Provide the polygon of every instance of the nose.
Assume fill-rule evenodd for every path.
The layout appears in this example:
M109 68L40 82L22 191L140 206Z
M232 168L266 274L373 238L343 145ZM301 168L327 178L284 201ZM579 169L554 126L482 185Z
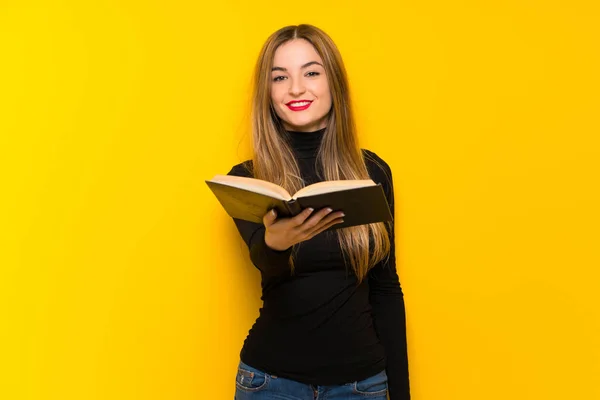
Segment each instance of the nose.
M289 89L289 94L293 96L297 96L305 92L305 88L301 80L299 79L293 79L291 83Z

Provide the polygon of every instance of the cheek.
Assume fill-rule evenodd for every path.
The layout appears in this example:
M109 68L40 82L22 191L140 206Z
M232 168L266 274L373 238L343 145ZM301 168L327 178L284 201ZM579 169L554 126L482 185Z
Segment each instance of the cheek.
M320 84L316 89L315 87L316 92L318 92L320 98L329 100L331 97L329 88L326 82L325 84Z
M330 91L327 89L322 92L320 96L319 96L322 102L323 107L327 108L331 106L332 102L332 99Z
M273 87L271 90L271 100L272 100L274 104L279 105L282 101L282 93L281 89L278 89L278 87Z

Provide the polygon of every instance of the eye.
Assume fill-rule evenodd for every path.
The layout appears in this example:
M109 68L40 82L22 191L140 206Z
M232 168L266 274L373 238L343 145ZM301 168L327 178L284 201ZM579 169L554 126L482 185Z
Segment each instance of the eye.
M275 76L277 77L273 78L273 81L276 82L280 81L279 77L280 78L286 78L283 76Z
M309 75L312 76L317 76L321 74L319 72L311 71L312 72L308 72L307 75L311 74L315 74L313 75Z

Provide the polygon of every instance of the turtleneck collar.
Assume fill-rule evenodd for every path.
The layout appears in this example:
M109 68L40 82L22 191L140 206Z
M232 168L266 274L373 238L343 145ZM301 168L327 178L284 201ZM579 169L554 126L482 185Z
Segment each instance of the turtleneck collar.
M287 131L291 146L294 150L299 158L311 158L316 157L317 152L325 132L326 128L323 128L318 130L310 132Z

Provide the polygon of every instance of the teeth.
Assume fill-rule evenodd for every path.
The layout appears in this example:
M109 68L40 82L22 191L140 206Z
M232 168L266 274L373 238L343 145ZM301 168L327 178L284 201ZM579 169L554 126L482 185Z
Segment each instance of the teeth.
M295 103L291 103L290 105L294 107L299 107L304 106L310 104L310 102L299 102Z

